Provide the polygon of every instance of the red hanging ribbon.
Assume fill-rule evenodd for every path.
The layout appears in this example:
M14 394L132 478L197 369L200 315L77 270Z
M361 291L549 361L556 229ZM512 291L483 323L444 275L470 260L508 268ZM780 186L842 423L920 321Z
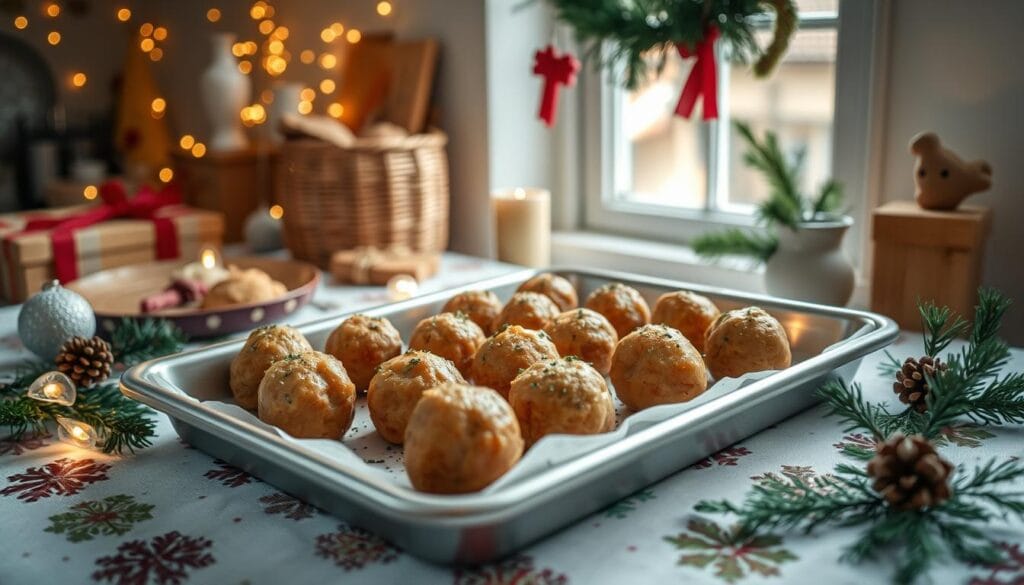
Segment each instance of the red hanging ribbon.
M134 198L129 199L120 181L109 181L100 186L99 192L104 204L79 213L58 218L30 218L20 233L50 230L55 275L63 284L78 278L76 245L74 235L77 230L116 218L148 219L153 222L155 233L155 250L157 259L170 259L179 257L180 253L177 233L173 221L168 217L157 216L157 211L164 207L181 204L181 198L175 189L169 186L158 192L154 191L147 186L142 187Z
M536 52L533 73L544 77L544 82L541 102L538 117L550 128L554 123L560 85L571 87L575 83L576 75L580 68L580 63L575 57L567 53L556 57L554 47L550 44L544 49Z
M703 39L696 44L695 50L691 51L687 45L680 43L675 44L681 58L697 57L688 77L675 110L676 115L686 118L690 118L699 97L703 97L703 120L717 119L718 115L717 102L717 76L714 52L714 44L720 35L717 27L709 26L705 29Z

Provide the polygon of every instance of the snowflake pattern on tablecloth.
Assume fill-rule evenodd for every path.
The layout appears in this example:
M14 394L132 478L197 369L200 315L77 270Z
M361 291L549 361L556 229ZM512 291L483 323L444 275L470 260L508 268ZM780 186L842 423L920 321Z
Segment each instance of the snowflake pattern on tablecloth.
M797 559L796 555L781 546L783 542L781 537L770 534L758 534L744 530L739 524L725 529L712 521L696 518L687 523L687 531L674 536L667 536L663 539L682 551L695 551L681 555L677 564L702 569L713 566L715 576L729 583L734 583L751 574L757 574L766 577L781 575L778 565Z
M285 518L297 521L313 517L318 512L317 508L301 500L283 492L276 492L259 498L259 502L263 505L263 509L264 513L270 515L283 514Z
M624 498L604 509L603 516L610 518L625 519L640 506L641 503L657 498L652 490L644 489Z
M983 442L988 439L994 438L996 435L981 427L970 424L961 424L944 427L940 430L940 435L933 441L936 446L944 446L948 444L952 444L960 447L973 448L981 447Z
M70 496L76 494L89 484L109 479L106 474L111 465L97 462L91 458L76 460L62 458L40 467L30 467L23 473L8 476L9 485L0 491L0 495L8 496L18 494L17 499L27 502L34 502L52 495Z
M724 449L696 463L691 467L694 469L704 469L709 468L716 464L719 466L736 466L739 458L752 454L747 448L740 446L733 446Z
M122 535L130 531L135 523L153 518L151 512L155 506L135 501L133 495L119 494L99 500L81 502L70 507L68 512L50 516L51 525L44 531L59 534L66 534L69 542L79 542L93 539L97 535Z
M517 555L500 562L471 568L458 568L454 570L454 585L564 585L568 583L568 577L549 568L537 569L531 556Z
M50 445L49 439L53 436L47 432L34 432L27 433L16 439L12 437L8 437L0 440L0 456L9 454L16 456L32 450L38 449Z
M315 550L317 556L330 560L336 565L347 571L363 568L374 563L387 564L397 560L399 553L398 549L385 540L370 532L359 528L341 524L337 532L322 534L316 537Z
M782 465L780 473L768 472L751 477L755 482L763 484L770 480L779 481L793 486L793 493L797 495L804 493L803 489L797 486L798 482L809 487L815 493L827 493L833 490L834 486L830 484L837 478L831 473L819 474L809 466Z
M222 460L216 459L214 462L220 469L211 469L204 473L204 477L219 481L223 485L227 487L234 488L251 483L258 480L250 474Z
M877 442L872 436L859 433L845 435L841 440L832 445L843 454L860 459L869 459L873 456Z
M1007 558L1003 562L989 568L989 573L985 576L977 576L972 578L967 585L1024 585L1024 553L1021 549L1021 545L1003 542L998 544Z
M151 582L160 585L179 585L187 580L191 571L209 566L215 563L215 559L208 551L213 542L203 537L192 537L173 531L148 540L134 540L123 543L119 546L115 555L101 557L95 561L99 568L92 575L93 581L105 581L120 585L144 585Z

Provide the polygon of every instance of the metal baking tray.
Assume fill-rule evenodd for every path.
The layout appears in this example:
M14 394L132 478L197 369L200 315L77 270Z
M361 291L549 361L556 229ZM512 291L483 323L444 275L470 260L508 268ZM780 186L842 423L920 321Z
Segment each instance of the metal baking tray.
M637 288L651 305L661 293L684 288L710 297L723 311L755 304L772 313L786 329L793 348L793 366L766 376L754 376L739 388L655 424L639 426L621 439L494 490L464 495L431 495L385 481L365 467L304 448L300 441L285 438L208 405L211 400L230 402L228 366L243 344L243 338L143 363L123 374L122 393L167 414L181 439L355 525L374 531L412 554L434 562L466 564L486 562L508 554L816 403L813 391L830 376L850 381L863 356L893 342L899 331L892 320L873 313L772 298L682 282L611 272L567 268L549 270L572 280L582 299L601 284L618 281ZM418 320L437 313L451 296L464 290L490 289L505 301L522 282L541 271L523 271L358 312L388 317L406 340ZM298 326L316 348L322 348L328 335L350 312ZM365 398L361 398L356 409L365 410Z

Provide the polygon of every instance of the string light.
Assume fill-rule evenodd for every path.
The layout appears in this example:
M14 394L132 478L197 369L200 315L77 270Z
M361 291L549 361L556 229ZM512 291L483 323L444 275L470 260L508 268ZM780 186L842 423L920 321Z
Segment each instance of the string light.
M273 32L271 36L276 39L281 40L285 40L289 37L290 33L289 29L285 26L281 26L276 28Z
M201 158L205 155L206 151L206 147L202 142L197 142L192 146L191 151L192 155L196 158Z
M312 110L312 102L310 101L303 100L298 103L297 109L298 112L303 115L308 115Z
M264 20L260 22L260 23L258 28L259 32L265 35L268 35L274 30L275 26L274 22L271 20Z
M92 449L96 447L99 438L95 428L87 423L61 416L55 417L58 424L58 438L62 441L76 446L81 448Z
M28 21L27 17L23 16L17 16L14 20L14 27L19 30L24 30L28 25Z
M300 91L300 100L305 101L312 101L316 95L315 91L311 88L305 88Z
M391 3L385 0L383 0L377 3L376 9L378 14L382 16L386 16L390 15L392 11L392 7Z
M88 200L94 200L98 195L98 188L94 185L87 185L83 190L83 197Z
M324 79L319 83L320 91L324 94L330 94L334 92L336 88L336 85L334 81L330 79Z
M244 43L246 53L251 55L255 55L258 49L257 44L253 41L248 41Z
M28 389L27 396L38 401L49 403L54 403L64 406L69 406L73 405L77 397L75 385L69 377L58 371L52 371L44 374L35 379Z
M307 49L300 52L300 59L303 64L312 64L316 59L316 55L314 51Z
M173 169L168 167L164 167L159 171L158 176L159 180L164 183L169 183L173 178L174 174Z
M246 47L245 43L236 42L232 46L231 51L232 49L232 54L236 57L243 57L246 53Z
M153 33L154 27L151 23L147 22L141 25L139 30L140 34L144 37L150 37Z
M151 108L153 112L160 113L164 112L166 108L166 100L162 98L158 97L153 99L151 103Z
M131 17L132 13L130 9L126 8L121 8L116 11L116 18L121 22L127 22Z
M243 108L240 112L240 116L243 122L247 126L251 126L261 124L265 122L267 118L266 109L260 104L255 104Z
M61 34L56 31L51 31L47 36L47 40L49 44L54 46L58 45L61 41Z
M221 11L217 8L211 8L207 11L206 16L209 22L213 23L219 21L221 17Z
M263 89L260 95L261 101L266 104L272 104L274 100L274 95L272 91L268 89Z
M409 299L416 295L418 291L418 283L414 277L406 274L399 274L390 278L387 283L387 293L390 300L397 301Z
M272 219L279 220L283 217L284 213L284 208L280 205L276 204L271 206L269 210L269 215Z
M350 29L346 35L346 39L349 43L354 44L358 43L361 39L361 32L356 29Z
M339 118L343 115L344 111L344 107L339 103L335 102L330 104L327 109L328 115L335 118Z
M155 46L155 42L150 38L143 38L140 42L140 47L143 52L150 52Z
M72 75L71 80L72 85L77 88L83 87L87 82L87 77L85 73L81 72L77 72Z
M179 141L179 145L182 149L187 150L191 149L196 142L193 136L189 134L186 134L181 137Z
M266 58L266 69L273 77L281 74L287 69L287 62L281 57L276 55L272 55Z
M158 41L162 41L167 38L168 32L165 27L159 26L161 27L156 27L153 31L153 38Z
M263 19L266 14L266 5L262 2L257 2L251 7L250 12L250 17L254 20L258 20Z
M53 2L51 2L46 5L45 10L46 15L52 18L55 18L59 16L61 12L61 9L59 5Z
M149 56L152 61L156 62L161 60L163 55L162 48L156 47L149 52Z
M284 45L281 41L277 40L273 40L268 43L267 47L269 52L274 55L281 55L284 50Z
M344 32L344 26L339 22L335 22L330 25L330 29L334 32L335 36L341 36Z
M251 73L252 69L252 63L247 60L243 60L238 63L238 68L240 72L247 75Z
M330 43L334 41L337 36L331 28L326 28L321 31L320 37L324 43Z
M210 270L222 266L222 261L219 253L216 247L207 246L202 249L199 256L199 261L203 268Z
M320 57L320 65L324 70L333 69L337 64L337 59L335 55L328 53L323 53Z

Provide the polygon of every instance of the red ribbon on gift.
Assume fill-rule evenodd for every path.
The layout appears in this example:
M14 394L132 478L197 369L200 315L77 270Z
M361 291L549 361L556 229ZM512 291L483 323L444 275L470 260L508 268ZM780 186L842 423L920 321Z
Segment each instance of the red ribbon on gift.
M703 97L703 120L717 119L718 115L717 102L717 76L714 52L714 44L720 35L717 27L709 26L705 29L703 39L698 42L694 50L682 43L675 44L681 58L697 57L684 86L675 110L676 115L690 119L698 98Z
M102 199L102 205L88 209L80 213L58 218L40 217L29 219L20 233L50 230L55 275L63 284L78 278L76 245L74 235L77 230L113 219L122 218L145 219L153 222L155 233L155 250L157 259L172 259L180 256L178 237L173 221L168 217L157 216L157 211L164 207L181 204L180 194L170 185L157 193L147 186L142 187L134 198L129 199L120 181L109 181L100 186L99 193Z

